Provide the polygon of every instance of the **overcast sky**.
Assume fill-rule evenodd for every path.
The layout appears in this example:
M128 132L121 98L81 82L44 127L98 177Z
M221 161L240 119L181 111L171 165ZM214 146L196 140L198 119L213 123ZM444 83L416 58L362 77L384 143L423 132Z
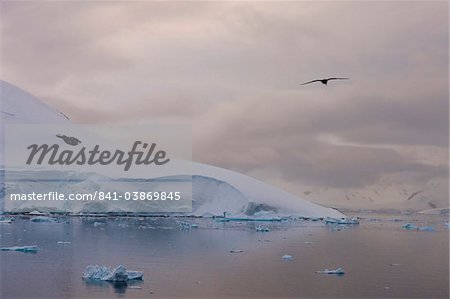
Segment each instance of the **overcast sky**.
M191 123L193 127L194 160L232 169L271 182L282 181L287 185L304 184L344 188L353 187L364 188L384 178L399 174L406 184L447 176L448 132L448 2L347 2L171 2L58 2L1 2L1 73L3 79L26 90L67 114L76 122L108 122L149 119ZM350 81L334 81L325 86L320 83L302 86L298 83L328 76L351 77Z

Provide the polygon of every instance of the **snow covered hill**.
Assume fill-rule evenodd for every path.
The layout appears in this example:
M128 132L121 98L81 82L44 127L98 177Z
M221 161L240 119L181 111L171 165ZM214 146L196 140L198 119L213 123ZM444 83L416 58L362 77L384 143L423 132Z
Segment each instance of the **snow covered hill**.
M386 181L378 182L363 188L321 188L304 186L299 188L301 188L305 198L311 201L326 205L332 203L332 206L344 211L363 211L397 213L427 211L448 211L449 205L448 190L449 182L444 178L434 178L421 183L411 184L402 183L397 180L392 182Z
M232 171L212 166L193 162L183 161L179 163L188 163L190 167L180 167L180 169L191 169L191 173L181 173L177 176L173 176L163 179L173 184L181 183L186 176L188 180L192 180L193 215L221 215L225 211L232 215L256 215L260 213L266 213L280 215L295 215L311 217L344 217L341 213L334 209L325 207L315 204L252 178ZM39 100L22 90L6 82L1 81L0 93L1 97L1 112L2 124L18 123L39 124L69 123L68 118L62 113L49 107ZM98 183L98 175L89 176L77 186L78 190L100 189L109 187ZM95 205L90 211L103 212L118 210L127 210L123 207ZM0 139L3 146L3 125ZM89 207L78 206L78 210L83 210ZM23 186L14 186L19 190ZM74 187L66 184L65 188ZM64 175L60 176L64 181Z
M63 114L63 113L51 108L41 101L38 100L28 93L4 81L0 81L1 107L0 105L1 113L1 118L4 123L16 123L20 124L27 123L37 123L41 124L52 123L65 123L69 122L68 117Z

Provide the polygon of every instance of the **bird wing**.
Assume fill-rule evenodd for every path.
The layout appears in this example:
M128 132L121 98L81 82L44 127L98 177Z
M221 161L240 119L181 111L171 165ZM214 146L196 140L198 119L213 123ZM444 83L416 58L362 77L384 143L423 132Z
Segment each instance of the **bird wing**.
M315 80L310 81L300 84L303 85L309 84L315 82L320 82L321 80L320 79L317 79Z
M329 80L347 80L351 78L343 78L333 77L331 78L326 79Z

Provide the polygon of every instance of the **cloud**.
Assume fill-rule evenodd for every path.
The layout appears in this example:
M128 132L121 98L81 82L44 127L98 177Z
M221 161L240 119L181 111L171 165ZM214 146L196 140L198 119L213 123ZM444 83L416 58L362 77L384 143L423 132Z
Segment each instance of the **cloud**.
M409 172L408 183L423 179L448 176L446 170L448 136L448 4L443 2L316 2L217 2L207 3L119 2L2 2L2 76L60 109L77 122L107 122L149 119L191 122L194 130L194 159L233 169L268 180L281 178L287 181L340 187L357 186L363 188L388 175ZM317 84L300 87L299 83L323 76L349 76L351 80L330 83L328 87ZM321 136L335 136L342 144L321 141Z

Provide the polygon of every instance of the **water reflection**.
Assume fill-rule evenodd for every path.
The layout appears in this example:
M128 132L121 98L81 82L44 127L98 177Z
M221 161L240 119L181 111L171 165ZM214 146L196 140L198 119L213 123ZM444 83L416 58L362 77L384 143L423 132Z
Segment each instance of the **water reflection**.
M69 223L34 223L27 219L17 218L13 224L0 226L0 247L35 244L41 249L36 253L0 252L0 298L7 298L126 298L169 297L213 298L218 297L317 297L336 298L393 297L448 298L449 275L448 266L448 230L441 224L449 220L434 217L419 219L406 217L398 223L389 220L365 221L359 226L343 228L338 232L320 222L303 221L299 220L264 224L270 228L270 232L256 232L257 223L222 223L209 219L182 219L188 222L198 224L198 229L180 229L176 218L69 218ZM147 281L128 281L127 284L84 280L80 277L88 264L110 265L122 264L128 269L143 271ZM436 232L411 232L400 227L407 222L436 226ZM334 269L341 266L347 273L343 276L316 274L319 269ZM280 258L286 254L294 256L294 261L286 263ZM70 241L71 245L61 246L58 241ZM229 253L233 250L243 250L238 254ZM399 263L402 267L391 267Z
M131 280L127 282L115 282L103 281L97 280L83 279L87 291L94 291L94 292L99 290L109 292L110 289L113 289L114 293L119 294L124 294L127 292L127 288L141 288L143 284L143 280Z

